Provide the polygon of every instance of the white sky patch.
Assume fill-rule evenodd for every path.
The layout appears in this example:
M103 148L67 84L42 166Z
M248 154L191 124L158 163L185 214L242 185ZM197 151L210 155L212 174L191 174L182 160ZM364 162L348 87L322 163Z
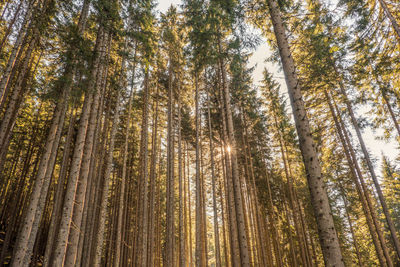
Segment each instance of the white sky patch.
M181 4L181 0L159 0L158 3L157 10L161 12L161 13L165 13L171 5L175 5L177 7Z

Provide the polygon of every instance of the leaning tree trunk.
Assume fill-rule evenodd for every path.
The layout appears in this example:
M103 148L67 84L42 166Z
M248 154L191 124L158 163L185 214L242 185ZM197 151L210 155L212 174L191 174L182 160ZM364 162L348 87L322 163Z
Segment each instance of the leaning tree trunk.
M34 1L31 1L27 8L27 12L26 13L20 30L16 39L10 55L6 66L5 69L2 74L2 78L0 81L0 102L4 102L4 96L6 88L11 77L10 76L12 72L12 70L16 63L16 59L18 51L22 54L21 47L23 47L23 45L22 44L28 30L32 14L34 9L33 5Z
M35 30L34 35L29 44L23 60L21 63L14 87L6 108L4 115L1 119L0 128L0 150L3 154L8 148L8 142L7 142L15 124L15 120L18 113L21 102L24 98L27 89L25 85L25 82L29 74L31 67L31 56L38 44L40 40L39 32ZM7 88L12 85L8 83Z
M75 124L76 116L74 111L72 111L67 133L62 159L61 167L55 191L55 196L48 233L46 246L43 263L43 267L48 267L51 260L55 238L58 228L63 201L64 193L64 189L70 155L71 147L71 141L73 137L74 128Z
M371 175L373 182L375 186L378 197L382 207L383 212L385 216L386 221L388 225L392 240L393 240L394 247L398 257L400 260L400 244L389 210L387 206L385 198L382 191L371 160L367 149L362 136L361 131L356 118L351 104L346 91L343 83L341 81L339 84L340 91L344 98L345 103L348 111L354 128L362 150L365 158L366 163ZM339 74L339 72L334 64L336 74Z
M321 175L321 168L313 139L311 134L310 127L302 97L301 89L294 62L290 49L281 15L276 0L268 0L268 4L271 18L277 42L285 76L291 103L300 145L300 149L302 154L307 176L308 183L311 195L311 199L318 227L319 237L324 258L326 266L344 266L343 259L333 219L325 184Z
M21 9L23 2L24 1L20 1L17 8L14 13L13 17L10 21L7 26L7 28L3 35L3 37L0 42L0 53L4 52L3 51L4 45L10 33L13 28L15 22L19 15L19 13ZM27 11L29 12L29 8Z
M96 136L95 136L98 118L100 112L101 106L100 96L101 92L104 94L103 83L106 79L108 66L108 56L110 52L111 40L111 36L107 36L107 42L108 50L103 63L100 67L101 68L100 75L98 75L95 88L96 88L90 113L90 117L87 128L85 144L80 169L78 183L76 189L74 201L73 211L69 233L68 244L66 252L64 266L75 266L77 258L78 252L79 236L85 233L81 233L82 227L82 219L84 208L90 168L92 160L96 160L92 156Z
M350 215L347 199L345 195L344 189L342 185L340 184L339 184L341 196L343 200L345 212L349 225L350 232L352 237L353 244L355 249L355 252L357 257L358 265L361 267L363 266L359 249L358 242L357 242L354 230L354 228Z
M329 106L331 114L334 120L335 125L337 134L341 142L348 162L350 166L354 166L354 168L350 168L353 180L356 186L357 192L359 196L363 209L373 242L375 247L379 262L382 267L386 265L382 247L380 241L378 239L376 234L380 232L377 225L373 223L377 220L372 216L373 210L371 207L371 203L369 200L369 194L364 185L362 190L362 188L358 180L359 180L364 184L361 172L357 163L354 151L345 132L342 124L338 117L341 114L336 114L328 93L325 91L325 96Z
M376 211L375 207L371 199L369 190L366 184L360 167L357 161L356 155L351 143L350 138L340 114L340 112L333 98L333 101L335 105L336 115L339 118L340 128L342 132L348 148L355 171L359 179L354 182L359 189L360 193L366 201L366 205L364 209L370 215L373 225L373 232L371 232L371 236L377 235L380 243L384 257L384 259L382 255L382 261L386 260L386 264L390 267L393 265L386 243L378 217ZM381 265L385 265L385 264L381 262Z
M395 114L393 110L388 97L386 93L386 89L384 88L380 88L380 89L382 96L383 99L385 103L391 118L392 118L393 123L397 131L398 135L399 138L400 136L400 126L398 122Z
M86 93L79 124L78 132L76 137L74 151L71 163L70 175L67 186L65 196L61 221L59 231L55 248L55 252L53 266L62 266L64 261L72 215L75 196L84 149L86 136L86 131L88 127L92 105L95 95L99 93L97 88L95 88L96 78L98 73L105 49L106 39L106 35L100 26L98 33L96 49L96 56L93 64L90 82Z
M42 211L44 206L45 197L47 194L53 168L63 125L68 102L67 100L71 89L71 83L66 82L61 100L57 104L50 129L45 146L45 149L40 161L39 172L37 173L34 187L29 204L29 208L24 218L24 225L25 229L30 229L30 233L28 235L24 230L22 236L18 238L17 249L14 256L14 259L21 259L30 255L32 251L25 244L32 246L36 238L39 223L40 223ZM89 6L89 1L85 1L82 10L78 25L78 31L80 35L83 32L86 24L86 19ZM75 62L66 69L67 80L71 81L75 74ZM20 261L15 263L19 265ZM25 251L25 247L28 249Z
M389 19L392 25L392 26L396 33L399 41L400 43L400 27L398 23L391 12L390 11L385 0L378 0L381 6L384 11L384 12Z

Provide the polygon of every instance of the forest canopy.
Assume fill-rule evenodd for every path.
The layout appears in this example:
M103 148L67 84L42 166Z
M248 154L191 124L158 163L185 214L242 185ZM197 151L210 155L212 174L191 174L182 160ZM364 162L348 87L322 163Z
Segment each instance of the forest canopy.
M267 266L400 266L400 125L400 4L398 0L184 0L159 13L156 0L0 0L0 266L165 266L232 267ZM277 69L265 67L260 84L256 79L249 61L256 48L265 41L271 51L263 57L277 65L285 79L285 90L277 79ZM362 134L371 129L382 134L376 137L393 146L388 155L371 153L373 144Z

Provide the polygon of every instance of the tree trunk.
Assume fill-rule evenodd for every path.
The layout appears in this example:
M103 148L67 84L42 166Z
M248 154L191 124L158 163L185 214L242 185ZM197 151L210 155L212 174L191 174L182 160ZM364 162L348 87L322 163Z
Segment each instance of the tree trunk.
M78 182L75 194L72 219L69 232L68 244L66 252L64 266L75 266L77 258L79 240L82 228L82 219L86 196L90 168L92 160L96 160L92 156L96 136L97 124L100 114L101 107L100 94L104 95L104 90L106 86L103 87L103 82L106 82L108 71L108 59L110 52L112 36L107 36L107 44L108 50L106 53L104 63L100 67L101 69L97 78L95 87L96 89L90 113L90 117L87 128L84 149L80 169Z
M57 232L60 218L63 201L65 184L66 184L67 169L69 164L72 137L76 118L76 113L72 111L70 120L62 158L63 158L57 184L56 190L54 194L55 198L49 226L47 241L45 252L43 266L48 267L51 260L53 250L53 246L55 241L55 236Z
M184 207L184 189L183 191L184 184L182 172L182 168L184 168L182 160L182 150L181 117L181 98L182 97L178 96L178 150L178 168L179 190L179 229L180 245L179 252L180 250L179 257L179 267L186 267L186 249L185 242L186 238L184 224L184 216L185 212ZM179 85L179 94L181 93L181 89ZM178 82L180 85L179 77Z
M192 244L193 246L192 231L192 218L191 213L192 208L191 201L191 191L190 182L191 184L190 177L190 161L189 146L187 141L186 143L187 165L188 189L187 191L188 195L187 197L188 201L188 210L189 230L188 228L189 234L188 240L189 242L189 266L193 266L194 263L193 258L193 249Z
M30 3L27 8L27 11L25 15L24 20L22 23L21 28L15 41L9 57L8 60L7 64L2 74L3 75L1 80L0 81L0 100L1 104L4 101L5 91L9 81L11 77L10 77L12 70L15 65L16 61L17 53L22 53L21 49L20 48L24 39L25 37L26 39L26 33L29 27L32 15L34 8L34 2L36 1L30 1Z
M365 158L365 160L369 170L377 192L379 200L381 204L382 208L391 236L398 258L400 259L400 245L394 225L383 194L371 160L360 130L357 120L353 111L352 106L346 92L343 82L340 81L339 84L340 91L343 96L345 103L351 119L351 121L355 130L362 150ZM340 75L340 74L336 66L332 63L335 69L336 74Z
M199 96L198 72L195 75L195 113L196 135L196 177L195 181L196 203L196 213L195 218L196 226L195 224L196 237L195 262L197 267L202 267L206 266L206 263L204 247L203 224L202 211L202 198L200 164L200 126L201 128L200 121Z
M15 123L16 114L18 114L20 104L23 100L27 90L25 81L28 79L30 67L31 67L31 56L37 45L39 41L39 34L36 30L35 33L36 33L29 43L24 59L21 64L15 84L3 117L1 121L0 128L0 150L3 154L7 149L6 141L11 133ZM9 83L7 86L11 86Z
M224 105L226 116L228 139L228 145L230 150L230 154L232 170L232 179L234 191L234 195L236 215L236 220L238 233L238 237L240 252L240 256L241 266L244 267L250 266L250 256L249 252L247 236L245 224L245 209L243 205L241 184L237 158L237 151L236 142L234 134L234 128L231 107L230 98L230 94L227 82L227 77L223 60L221 57L219 63L221 71L222 79L222 86L224 98ZM218 45L219 52L222 53L222 47L220 39Z
M386 4L385 0L379 0L379 2L381 6L384 11L384 12L389 19L393 28L397 35L399 41L400 43L400 27L398 23L388 8L387 4Z
M348 204L345 194L344 190L341 184L339 186L344 205L346 215L349 225L351 235L357 258L358 264L358 266L362 267L363 266L359 249L357 241L355 236L354 229L350 215L349 211Z
M338 117L340 114L335 112L334 108L330 99L329 94L325 91L325 96L329 106L331 114L334 120L337 129L337 133L341 142L346 155L347 160L349 164L352 175L363 209L373 242L375 247L379 262L381 266L386 266L384 252L383 252L385 244L381 242L383 238L377 238L376 233L379 237L380 233L379 226L376 222L376 217L375 220L373 215L374 209L371 202L369 197L369 193L363 181L362 174L358 165L357 160L349 139L343 125L341 121ZM364 186L361 188L358 178ZM352 168L353 165L356 168Z
M172 70L171 56L169 59L169 67L168 71L169 75L168 82L168 122L167 129L168 127L167 140L167 165L166 198L167 196L166 205L166 257L165 266L175 266L174 258L175 252L174 245L175 241L174 218L175 205L174 190L175 189L174 182L175 178L174 171L174 153L175 145L174 124L174 96Z
M3 48L6 41L13 27L16 20L21 9L22 3L24 2L20 1L22 2L19 2L18 6L15 12L14 13L13 17L9 23L3 37L0 42L0 53L2 53ZM0 95L0 103L2 97ZM26 11L29 12L29 9ZM25 23L21 24L24 25L24 24ZM18 35L17 39L19 37Z
M382 95L382 97L385 103L393 122L398 134L399 139L400 137L400 127L395 114L389 101L388 97L386 93L386 89L385 88L381 88L380 90Z
M214 157L214 151L212 131L211 114L210 106L211 104L209 93L207 90L208 118L209 139L210 151L210 155L212 186L213 209L214 217L214 243L215 249L216 267L221 267L220 243L220 239L218 223L218 216L216 196L217 195L216 188L215 173L214 166L215 168Z
M236 210L233 189L230 155L227 151L228 149L228 140L226 122L226 113L224 100L222 86L220 86L219 91L220 101L220 105L222 125L222 132L223 132L221 140L223 140L223 147L221 147L221 153L223 156L222 166L223 164L224 177L226 192L227 203L228 209L227 207L229 221L228 226L229 226L230 248L231 262L233 267L240 266L240 254L238 237L238 233L236 221Z
M113 122L110 135L110 142L109 147L106 156L103 187L101 195L100 202L99 221L97 226L97 230L94 237L94 243L95 253L92 266L100 266L103 249L103 245L105 230L105 222L107 210L108 202L110 179L112 167L113 155L115 143L115 137L117 129L119 123L120 103L120 92L122 89L123 82L124 80L122 76L125 69L125 57L122 60L120 75L120 84L117 89L116 104L114 115Z
M153 122L152 141L151 164L150 173L150 177L149 215L149 225L147 254L148 262L148 266L155 266L155 257L154 257L156 253L155 249L156 245L156 236L155 232L156 216L157 216L156 209L156 175L157 155L157 151L158 143L157 145L158 131L158 120L159 98L159 86L160 85L156 84L156 88L157 87L153 102L153 107L155 104L155 109L153 112Z
M321 175L321 167L319 161L317 152L313 141L307 116L301 92L299 81L297 77L294 61L292 56L279 9L276 0L268 0L269 9L274 30L285 75L297 131L299 138L300 146L307 175L308 183L315 215L317 221L319 237L326 266L344 266L343 258L341 252L338 238L336 232L325 184Z
M139 194L138 203L137 207L139 207L137 214L142 215L137 219L139 222L139 227L137 233L140 241L137 250L137 263L143 267L142 262L147 262L147 257L146 250L148 248L143 245L148 242L144 240L144 236L145 232L142 228L146 227L147 221L147 216L143 216L146 212L145 207L147 207L148 191L148 167L147 169L148 161L148 133L149 93L149 77L148 68L145 71L145 76L143 96L142 123L140 147L140 169ZM122 225L122 217L121 219L121 227ZM118 243L117 246L121 246ZM115 266L119 266L116 263Z
M62 266L64 261L71 222L76 191L84 149L87 130L91 113L91 107L95 97L95 95L98 100L99 88L95 88L96 78L100 68L100 60L104 57L107 35L100 26L98 33L96 48L96 54L92 70L90 82L87 89L80 119L80 122L76 139L73 156L71 163L70 175L66 190L61 221L55 249L55 255L53 265L56 266Z

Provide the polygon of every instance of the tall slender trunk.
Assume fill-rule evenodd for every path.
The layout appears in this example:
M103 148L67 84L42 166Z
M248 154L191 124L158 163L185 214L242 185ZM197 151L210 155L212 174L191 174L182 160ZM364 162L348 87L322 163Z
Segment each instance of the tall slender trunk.
M201 256L205 259L205 265L208 266L208 249L207 228L207 224L206 203L206 189L204 173L204 161L203 157L202 134L202 118L201 113L200 111L199 125L200 125L199 129L200 149L200 172L201 176L200 180L200 184L201 208L202 231L201 236L202 234L202 252L204 255Z
M148 266L155 266L155 256L156 252L154 249L156 246L156 236L155 232L156 216L157 216L156 209L156 176L157 154L157 149L158 145L157 141L158 135L158 121L159 99L159 86L160 85L156 84L156 88L157 87L153 102L153 107L155 104L155 109L153 112L153 120L152 143L151 162L150 175L149 180L150 178L149 215L149 226L148 245L147 250L148 256Z
M296 229L299 236L299 241L300 243L303 260L307 265L312 267L314 264L311 258L309 249L309 245L305 230L304 223L305 225L304 219L301 215L299 199L297 198L297 194L294 187L294 181L289 154L288 147L286 143L284 145L285 149L286 161L288 172L290 179L289 185L290 193L292 197L293 201L293 210L295 218L295 224L298 229Z
M236 218L237 227L238 235L238 240L240 251L240 256L241 266L245 267L250 266L250 256L249 252L247 236L245 224L245 209L243 205L241 184L239 171L237 157L237 151L236 142L234 134L234 128L231 107L230 94L227 82L227 76L223 60L221 57L219 63L221 71L224 105L226 116L228 139L228 145L230 148L230 153L232 172L232 179L234 191L233 192L235 202ZM222 47L221 40L219 40L218 45L219 52L222 53Z
M187 164L187 174L188 180L187 178L188 188L187 192L188 206L188 218L189 224L188 228L189 234L188 240L189 242L189 266L193 266L194 263L193 258L193 249L192 244L193 246L192 231L192 217L191 213L192 209L191 200L191 190L190 183L191 185L190 176L190 159L189 146L187 141L186 140L186 144Z
M249 163L249 172L251 180L251 184L250 187L252 191L251 195L252 199L252 203L254 211L255 220L256 228L256 233L258 246L259 260L261 265L268 265L266 257L266 249L264 246L265 242L260 220L262 220L262 215L259 209L258 201L259 201L258 193L255 181L254 166L251 152L251 148L249 140L249 132L247 120L243 108L241 113L242 119L244 127L244 140L245 148Z
M16 61L18 50L20 54L22 52L20 48L24 39L29 28L30 22L33 12L35 8L34 3L35 5L35 1L30 1L30 4L28 5L26 13L19 32L17 37L15 41L9 57L8 60L7 64L3 73L2 79L0 81L0 102L4 102L5 91L9 81L11 77L10 76L13 68L16 62Z
M174 184L175 176L175 171L174 164L175 166L174 151L175 147L174 120L174 113L175 108L174 99L173 78L171 56L169 59L168 76L168 109L167 142L167 165L166 198L167 196L166 205L166 260L165 262L166 266L176 266L174 261L175 257L175 231L174 226L175 200L174 196L175 182Z
M146 241L143 240L143 232L141 228L147 226L143 224L147 220L143 214L145 206L147 206L148 176L148 129L149 97L149 72L148 67L145 71L145 78L144 83L143 94L142 125L141 133L140 148L140 179L139 183L140 187L139 189L138 208L137 214L143 215L137 219L140 227L137 229L137 233L138 237L141 242L139 242L136 254L138 264L141 265L144 260L145 262L147 257L146 253L146 249L143 245ZM122 217L118 225L118 229L121 229L122 225ZM122 215L122 211L120 209L120 217ZM117 262L115 262L115 266L118 266ZM120 246L118 243L115 245ZM119 242L122 240L120 238ZM117 254L119 258L119 253Z
M184 228L184 245L185 255L184 253L185 261L185 266L190 266L190 261L189 240L190 242L189 237L188 216L188 201L189 201L187 197L188 193L187 185L188 181L187 176L187 160L186 162L187 153L186 142L184 142L183 145L182 149L183 157L182 167L183 171L183 198L184 222L183 220Z
M106 140L109 133L109 125L111 122L111 105L107 105L104 117L103 115L106 95L111 96L111 90L107 90L107 80L109 68L106 69L100 83L101 89L101 94L97 120L96 118L95 135L93 141L88 174L86 190L83 202L83 211L79 231L79 239L77 247L77 254L75 264L77 266L86 266L91 257L88 255L93 249L94 224L98 221L98 210L99 205L95 205L99 197L100 192L103 187L105 160L105 154L107 150L107 141Z
M389 112L390 116L392 119L394 125L397 131L399 138L400 136L400 126L397 120L397 118L393 110L388 97L386 93L386 89L385 88L381 88L380 90L382 95L382 97L384 101Z
M268 197L269 205L268 209L269 221L269 226L272 236L272 244L274 249L274 253L276 262L276 265L279 267L283 266L282 257L282 250L280 244L280 238L279 233L276 228L276 218L274 209L274 205L272 199L272 194L270 184L270 176L269 174L266 178Z
M200 126L200 120L199 97L198 72L195 75L195 114L196 136L196 177L195 182L196 202L195 228L196 234L196 239L195 260L196 266L201 267L206 266L206 263L204 247L203 225L202 210L202 198L200 164Z
M12 18L8 24L6 31L4 33L3 37L0 42L0 53L2 52L4 45L13 27L15 22L19 15L19 13L21 9L23 2L24 1L20 1L16 9Z
M99 221L97 227L97 231L94 238L95 255L93 261L93 266L100 266L103 249L103 245L105 230L105 221L108 203L109 189L111 172L112 168L113 154L115 142L115 136L117 131L117 127L119 122L120 106L120 90L122 89L122 85L117 88L118 92L116 98L116 104L113 121L112 127L110 135L110 142L106 157L105 166L103 189L101 193L100 206L99 217ZM122 76L124 71L125 59L123 59L120 75ZM120 81L124 81L122 77L120 77Z
M180 245L179 252L179 266L184 267L186 266L186 249L185 242L186 238L184 226L184 216L185 212L184 207L184 189L183 191L184 184L182 170L183 172L184 165L182 161L182 146L181 111L181 98L178 94L178 126L177 124L178 130L178 168L179 190L179 241ZM181 88L182 87L178 86L179 94L181 93ZM178 82L180 86L179 77Z
M221 213L222 229L223 241L224 255L223 260L224 258L224 265L222 266L230 266L229 262L228 249L228 242L226 236L226 229L225 222L227 221L224 210L225 210L223 190L223 183L220 179L219 182L219 189L218 193L221 207ZM221 266L222 264L222 259L221 261Z
M39 170L37 174L34 187L29 204L29 212L26 213L24 219L24 224L25 230L21 230L20 233L24 233L18 239L14 256L14 261L16 265L19 265L23 259L30 255L32 251L28 246L32 247L35 240L43 209L45 200L50 183L51 176L54 166L58 145L59 144L68 102L68 98L71 87L71 83L66 83L61 100L57 104L50 129L45 146L45 150L40 161ZM83 33L89 5L89 1L85 1L78 25L79 33ZM73 65L66 69L66 76L72 79L75 73ZM27 232L29 228L31 232Z
M75 194L71 226L69 232L68 244L66 252L64 265L74 267L77 259L79 239L81 234L82 226L82 219L85 202L87 188L90 168L92 160L96 160L92 156L96 135L95 135L97 128L101 108L100 94L104 95L106 87L102 84L106 81L108 73L108 61L111 45L111 35L107 37L107 46L108 51L106 52L105 59L100 66L101 70L98 72L102 75L98 75L95 87L96 91L94 96L87 128L84 148L79 174L78 182Z
M127 110L126 127L124 135L123 150L122 164L121 181L121 186L123 190L125 187L127 176L127 170L129 142L131 119L133 97L134 95L134 77L133 75L131 82L130 93L127 105ZM122 216L118 214L118 215L113 217L117 219L117 223L116 225L117 229L116 234L117 234L116 245L120 251L121 238ZM124 208L124 204L125 190L116 197L118 203L119 209L121 213ZM132 72L135 76L136 64L135 62ZM136 47L135 50L134 63L136 59Z
M236 221L236 211L235 202L234 198L231 165L230 153L227 153L228 148L230 149L228 138L226 123L226 111L225 106L222 86L219 87L220 105L222 124L222 133L223 147L221 147L221 153L223 156L222 166L223 164L224 177L228 209L227 208L229 221L228 226L229 226L230 248L231 262L234 267L240 266L240 251L238 237L238 233Z
M7 223L6 234L3 241L2 246L2 248L0 258L0 267L3 267L5 260L6 254L8 250L11 240L13 231L14 231L19 228L17 228L17 221L19 217L17 213L12 216L8 216ZM24 187L24 180L22 179L21 178L17 185L17 189L16 187L12 192L15 192L12 197L10 210L13 211L17 209L19 205L21 205L24 203L20 201L24 199L20 197L22 193L22 191Z
M302 154L307 176L308 183L315 215L317 222L320 242L326 266L344 266L343 259L330 207L325 183L321 175L321 168L313 139L311 133L308 119L302 97L301 88L297 77L296 70L293 58L291 54L289 45L279 9L276 0L268 0L268 4L271 18L277 42L285 76L291 103Z
M379 262L381 266L386 266L384 252L384 246L380 237L378 241L377 235L379 236L380 231L376 222L373 215L373 207L369 197L369 193L367 187L366 189L365 184L363 181L362 174L358 165L357 159L346 132L343 125L341 121L338 117L340 114L335 111L328 93L325 91L325 96L329 106L331 114L334 120L337 129L337 133L342 144L348 162L350 166L354 166L356 168L350 168L351 173L362 205L373 242L375 247ZM365 185L362 188L360 185L360 183Z
M63 201L64 193L65 182L67 174L68 165L70 157L71 145L72 138L76 117L76 113L73 111L71 111L71 116L68 128L67 136L65 141L65 145L62 158L63 158L57 184L56 190L54 194L55 198L50 222L46 246L43 266L48 267L51 260L53 250L53 246L55 241L55 236L57 232L60 218Z
M214 157L214 150L212 130L211 115L211 110L210 106L211 104L209 92L206 89L207 97L207 101L208 121L209 138L210 152L210 157L212 185L213 210L214 216L214 243L215 249L216 267L221 267L220 243L220 239L218 223L218 216L216 196L217 195L216 188L216 182L215 173L214 166L215 168Z
M344 205L346 216L349 224L350 232L351 234L354 247L357 258L358 266L363 266L359 249L358 243L355 236L353 224L351 219L349 209L347 200L343 186L341 184L339 185L340 189L341 197L342 197Z
M86 134L88 127L90 116L92 103L94 103L94 98L98 99L99 87L96 88L96 78L100 68L100 62L104 56L107 36L102 27L99 27L96 48L96 54L92 70L90 82L88 86L84 101L80 118L80 122L76 139L73 156L71 163L70 175L67 186L65 196L61 221L55 249L55 255L53 265L56 266L62 266L63 264L71 222L76 191L85 144Z
M142 246L140 251L141 255L141 266L148 266L147 260L148 232L148 202L149 198L148 194L149 182L148 175L149 177L148 166L148 109L149 87L149 74L147 70L145 84L145 88L147 96L146 101L146 107L142 110L146 114L145 123L142 123L142 127L145 127L145 132L142 132L142 136L141 145L145 151L144 157L142 160L142 169L143 173L142 175L143 181L140 181L143 183L142 192Z
M287 182L288 192L288 197L290 206L293 212L294 222L296 231L299 237L299 243L301 255L302 260L304 265L312 265L312 261L308 261L302 241L300 228L298 224L298 219L297 212L295 207L295 203L293 197L294 196L293 189L293 183L292 179L293 179L289 172L289 163L287 157L289 156L285 154L284 147L283 142L284 144L284 140L282 136L283 134L280 130L276 114L275 106L273 106L274 111L273 118L276 130L278 131L278 137L279 145L281 153L282 160L284 165L284 169Z
M400 27L398 23L391 12L390 11L385 0L378 0L381 6L384 11L384 12L389 19L392 25L392 26L396 33L399 41L400 43Z
M340 91L343 96L346 107L349 114L358 139L365 158L366 163L370 173L382 208L391 236L394 246L396 252L399 259L400 259L400 242L397 236L397 234L389 211L377 177L375 171L374 167L370 158L369 153L367 149L362 136L361 131L354 113L351 103L349 99L344 85L342 81L340 81L339 84ZM334 67L336 74L340 75L339 71L334 63L332 63Z
M224 144L223 144L225 137L225 129L223 129L224 135L220 134L221 143L220 148L220 163L222 171L222 177L221 186L223 185L224 191L223 189L224 195L220 197L226 199L224 205L226 212L226 221L228 240L226 243L229 249L229 253L226 253L226 261L230 263L229 267L240 263L239 253L233 254L234 247L238 250L238 246L237 239L232 239L238 235L232 232L237 228L233 228L232 225L231 220L233 217L231 214L231 206L234 210L234 205L229 204L233 202L233 197L231 200L231 192L227 191L232 189L228 187L228 179L227 172L228 168L227 164L228 162L228 158L224 151ZM223 128L225 128L224 123L224 119L222 119L223 124Z
M21 63L17 77L10 98L0 125L0 150L3 154L7 150L8 146L6 141L10 136L12 131L15 124L15 118L18 113L21 100L22 102L27 91L26 84L27 79L28 79L32 64L31 63L31 56L40 40L38 31L35 31L34 35L31 39L29 43L28 47L23 60ZM9 83L8 87L12 85Z

